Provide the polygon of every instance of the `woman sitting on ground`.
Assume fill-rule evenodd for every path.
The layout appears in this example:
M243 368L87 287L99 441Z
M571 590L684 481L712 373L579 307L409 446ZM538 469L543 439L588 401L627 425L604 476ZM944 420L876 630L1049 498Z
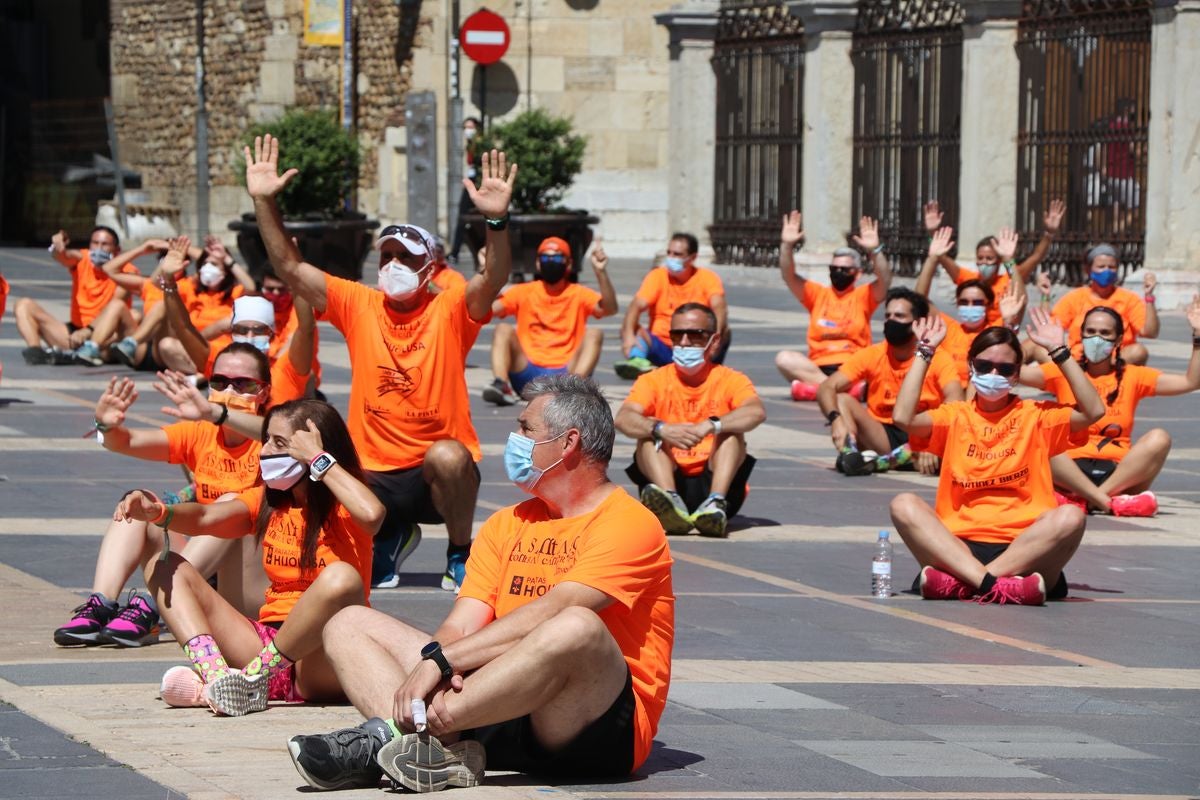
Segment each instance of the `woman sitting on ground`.
M1049 458L1085 441L1088 426L1104 415L1103 403L1063 343L1064 331L1044 309L1033 309L1029 334L1059 364L1077 399L1077 408L1055 403L1026 401L1011 392L1024 356L1016 335L1008 328L992 327L977 335L968 353L975 397L915 414L920 391L930 359L945 337L945 322L935 314L916 322L914 332L919 341L918 356L902 383L893 414L895 424L909 433L911 446L942 456L935 509L914 493L901 493L891 503L891 519L920 566L919 591L927 599L977 599L982 603L1039 604L1066 596L1067 584L1062 571L1082 539L1087 517L1078 507L1055 504Z
M192 663L192 667L174 667L163 676L162 699L172 706L209 706L215 713L234 716L267 709L267 700L342 700L338 679L322 648L321 633L326 621L346 606L368 603L373 538L383 519L384 508L363 481L359 460L344 421L332 406L317 400L297 400L280 405L267 413L260 463L264 485L210 505L188 503L165 507L150 491L133 491L120 503L115 518L153 523L193 535L262 538L264 568L270 583L256 620L248 618L218 594L185 557L168 551L146 564L145 578L170 629Z
M1066 496L1061 499L1089 509L1121 516L1154 516L1159 504L1150 486L1163 468L1170 450L1171 438L1163 428L1151 429L1132 442L1135 413L1139 402L1145 397L1182 395L1200 388L1200 297L1196 295L1186 313L1193 332L1193 346L1186 374L1170 374L1150 367L1126 364L1120 353L1125 328L1118 312L1099 305L1085 315L1081 328L1083 355L1078 362L1106 406L1106 414L1089 428L1089 442L1051 459L1054 483ZM1043 364L1023 367L1021 374L1022 383L1052 392L1060 403L1074 403L1074 394L1059 368L1047 360Z

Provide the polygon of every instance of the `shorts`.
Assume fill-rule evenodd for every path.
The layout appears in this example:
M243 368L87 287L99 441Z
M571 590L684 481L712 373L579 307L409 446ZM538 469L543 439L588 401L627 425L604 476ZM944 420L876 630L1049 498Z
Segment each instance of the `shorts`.
M304 702L305 698L299 694L295 682L295 665L291 664L284 670L275 672L270 675L268 689L268 699L289 702ZM256 620L250 620L256 631L263 646L270 644L277 635L280 622L268 622L264 623Z
M566 374L567 366L549 367L539 365L529 361L525 368L517 372L509 372L509 382L515 393L519 395L528 383L540 376Z
M525 774L583 778L608 778L628 776L633 771L636 704L631 675L628 668L624 687L611 706L598 718L586 727L570 742L558 751L548 751L536 740L529 715L519 718L462 732L462 738L476 740L485 747L488 770L513 771Z
M412 522L428 524L439 524L445 521L433 504L431 490L423 475L423 464L408 468L389 471L376 471L364 470L365 482L385 508L386 514L378 536L386 535L402 524ZM475 463L474 468L477 485L480 479L479 467Z
M1106 459L1090 458L1075 458L1074 462L1094 485L1099 486L1105 482L1113 473L1118 466L1118 462Z
M818 367L823 374L827 376L832 375L840 369L841 364L828 364L824 365L818 365Z
M970 550L973 556L981 563L985 565L989 564L1007 550L1010 545L1006 543L981 542L970 540L963 540ZM1065 598L1068 593L1068 587L1065 571L1060 573L1059 579L1053 587L1048 587L1046 597L1050 600L1057 600ZM919 594L920 590L920 572L913 581L912 591Z
M676 490L690 511L694 511L709 496L711 489L712 472L706 465L703 472L695 475L687 475L677 467L674 473ZM757 460L748 453L734 476L726 496L726 509L727 519L736 515L742 506L749 491L748 480ZM638 487L639 491L651 481L643 474L635 461L625 471L630 480Z
M889 449L893 451L902 445L907 444L909 438L907 433L894 424L890 423L882 423L888 439Z

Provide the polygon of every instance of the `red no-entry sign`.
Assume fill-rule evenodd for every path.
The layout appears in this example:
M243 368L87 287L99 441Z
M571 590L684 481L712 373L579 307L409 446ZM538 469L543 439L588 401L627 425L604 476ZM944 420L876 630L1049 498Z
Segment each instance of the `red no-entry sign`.
M481 9L467 18L460 28L459 37L463 51L469 58L482 65L492 64L500 60L508 49L511 38L509 27L501 16L486 9Z

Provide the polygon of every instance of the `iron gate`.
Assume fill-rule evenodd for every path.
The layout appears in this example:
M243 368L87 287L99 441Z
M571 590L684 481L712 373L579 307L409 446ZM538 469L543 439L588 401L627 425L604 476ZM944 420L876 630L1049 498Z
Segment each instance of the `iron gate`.
M777 260L781 216L786 212L799 207L802 175L803 39L801 20L788 14L782 2L723 2L720 8L713 60L717 86L715 161L714 216L709 231L719 262L774 266Z
M928 243L923 223L923 203L936 198L949 219L957 219L960 163L962 36L963 9L951 0L860 0L851 54L855 77L853 159L852 230L857 228L859 216L866 215L879 220L882 240L898 274L915 275Z
M1054 279L1073 284L1082 283L1082 254L1092 242L1107 241L1117 247L1124 273L1142 266L1144 258L1145 218L1144 207L1148 142L1152 0L1025 0L1017 47L1020 63L1021 97L1018 144L1017 221L1026 253L1040 235L1042 210L1054 198L1065 198L1068 208L1062 234L1044 263ZM1176 76L1186 81L1195 76Z

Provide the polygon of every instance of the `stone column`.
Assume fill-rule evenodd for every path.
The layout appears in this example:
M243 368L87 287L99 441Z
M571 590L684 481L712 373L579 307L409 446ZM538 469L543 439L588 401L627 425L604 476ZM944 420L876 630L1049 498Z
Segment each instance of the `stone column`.
M1197 141L1200 136L1200 108L1192 81L1200 72L1200 0L1181 0L1175 6L1154 9L1151 64L1148 175L1143 194L1146 205L1146 267L1156 272L1169 297L1159 292L1160 308L1176 307L1190 299L1196 288L1200 259L1200 162L1197 156Z
M961 0L966 16L963 28L963 70L962 81L959 204L958 220L952 221L961 253L974 252L962 242L972 242L1005 226L1016 225L1017 138L1019 123L1020 67L1016 50L1017 22L1021 9L1020 0Z
M805 49L803 100L803 166L801 204L807 244L797 260L827 262L828 253L845 244L845 233L850 227L854 112L854 73L850 57L852 35L857 13L856 0L795 0L787 3L789 13L800 17L804 24Z
M718 0L688 0L668 11L654 16L655 21L669 30L669 55L668 204L668 221L670 231L692 231L702 240L702 258L710 258L712 253L706 230L712 221L715 160L715 115L716 81L711 62L717 25Z

